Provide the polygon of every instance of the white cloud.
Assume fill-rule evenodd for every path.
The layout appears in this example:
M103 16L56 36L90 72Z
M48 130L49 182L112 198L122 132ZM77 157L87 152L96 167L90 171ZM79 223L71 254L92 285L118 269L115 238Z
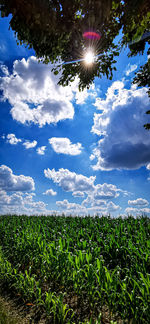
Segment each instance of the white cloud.
M85 89L81 92L77 92L75 97L77 105L78 104L84 104L88 96L88 92L87 89Z
M23 142L21 141L23 140L16 138L15 134L9 134L5 137L7 138L7 142L12 145L15 145L19 143L19 142Z
M89 178L80 174L76 174L75 172L72 172L67 169L64 169L62 168L57 171L55 171L55 169L50 170L49 168L44 170L45 177L46 177L53 180L53 182L58 184L58 185L62 187L63 190L68 191L73 191L71 192L77 191L88 192L92 190L94 185L95 177L92 176L90 177Z
M20 175L18 176L13 174L12 170L8 167L4 165L1 165L0 168L0 188L7 191L30 191L35 189L34 186L34 180L29 176Z
M118 191L120 190L114 185L105 183L101 185L101 184L96 185L94 189L95 189L93 193L93 198L97 200L104 199L112 199L118 197L119 195Z
M84 210L85 214L91 213L90 214L101 212L107 214L115 212L120 209L120 206L115 204L110 200L117 198L121 192L124 194L124 190L119 189L115 185L111 184L103 183L105 184L99 184L95 185L94 183L96 177L92 176L88 178L80 174L76 174L75 172L72 172L67 169L60 169L56 172L55 169L50 170L49 168L44 170L45 177L51 179L55 183L59 185L64 190L68 192L72 192L73 197L83 197L86 195L88 196L83 200L81 204L69 203L68 200L60 201L55 204L60 207L70 211L70 213L75 211L77 214L77 210L81 214Z
M46 204L42 201L35 201L33 200L34 194L31 194L19 192L11 194L8 195L5 190L0 190L0 214L24 214L44 214L49 212L46 208Z
M69 138L68 138L53 137L49 139L49 143L50 143L54 151L59 154L59 153L71 155L76 156L74 155L79 155L81 153L82 147L81 143L73 144L71 142Z
M130 215L136 216L140 216L145 214L148 215L150 214L150 208L145 207L147 208L139 208L129 207L125 209L125 212Z
M149 203L146 199L140 198L139 198L135 200L129 200L128 203L130 206L145 206L149 205Z
M3 74L8 76L9 74L8 68L4 65L2 64L0 67L0 68L3 73ZM1 45L0 47L1 49ZM1 62L0 61L0 63L1 63Z
M149 171L150 169L150 163L149 164L148 163L146 167Z
M83 198L84 197L84 193L80 191L74 191L72 194L72 196L77 197L82 197Z
M92 132L96 134L101 136L102 135L106 135L106 133L107 127L110 121L109 117L105 118L105 115L103 114L99 114L95 113L94 116L94 126L92 128ZM91 155L93 160L95 158L93 154Z
M96 147L92 153L92 159L97 158L97 164L92 166L94 170L130 169L137 169L146 164L150 161L150 134L144 129L143 125L148 121L145 112L149 106L149 100L146 88L137 89L135 85L130 88L132 89L125 89L123 82L119 81L115 81L108 89L106 95L106 99L97 99L95 105L102 113L94 115L94 124L92 128L92 132L104 137L99 140Z
M7 195L6 191L2 190L0 190L0 206L4 206L8 205L6 206L10 205L8 206L15 205L19 205L21 206L23 201L22 194L23 193L18 192L11 195Z
M83 91L76 91L75 100L76 98L76 103L79 104L84 104L86 100L89 97L87 96L96 97L97 93L96 89L95 91L95 87L94 83L93 83L88 91L86 87Z
M83 199L82 205L87 206L89 205L94 206L100 206L105 205L106 208L106 201L108 201L112 199L116 198L119 196L119 192L123 192L124 194L124 191L120 189L119 189L114 185L105 183L103 184L99 184L95 186L93 186L93 190L92 191L88 193L88 197L84 200Z
M81 211L81 210L84 211L86 210L85 207L84 207L79 204L73 203L69 203L68 200L64 199L66 200L61 201L57 201L56 204L58 206L63 209L67 209L71 210L70 209L74 211L76 210Z
M125 72L126 76L130 76L128 75L137 69L137 65L136 64L132 65L129 63Z
M2 190L0 190L0 206L3 205L10 203L9 202L9 196L7 196L6 191Z
M63 213L67 214L78 215L97 215L95 214L102 215L108 215L109 213L113 213L119 210L120 208L120 206L116 205L112 202L109 202L108 204L105 202L101 202L101 204L94 205L94 206L86 208L84 205L77 204L75 203L71 203L66 199L62 200L64 201L58 201L57 200L56 205L62 209L63 209Z
M38 148L37 148L36 152L37 150L37 154L42 155L46 154L45 153L46 146L42 146Z
M57 195L57 191L56 193L53 189L47 189L49 190L45 190L47 191L43 193L44 195L53 196Z
M36 58L32 56L26 60L24 59L15 61L13 67L13 73L0 78L1 83L0 87L3 92L3 99L8 100L12 107L11 112L13 118L18 121L22 123L28 123L32 122L39 125L41 127L45 125L45 124L56 123L67 118L72 119L74 115L74 109L70 101L71 101L73 97L73 93L69 85L64 91L64 88L57 85L58 80L58 76L54 76L54 75L51 71L51 66L39 62Z
M15 134L8 134L7 136L3 135L1 136L2 138L7 140L7 144L8 143L12 145L16 145L20 142L22 142L22 145L25 146L26 149L34 148L37 144L37 141L35 140L31 141L29 140L25 140L23 143L23 140L19 138L19 139L17 138Z
M88 195L87 198L82 201L82 206L86 206L89 207L87 206L96 207L105 207L106 209L106 201L102 200L95 200L93 196L92 195Z
M78 104L83 104L87 97L93 93L86 90L81 94L78 89L78 82L77 78L70 86L65 87L57 85L61 74L55 75L50 70L54 67L49 64L47 65L37 61L39 60L32 56L27 59L16 60L13 65L13 72L10 74L5 73L4 76L0 77L0 88L3 92L3 101L8 100L12 107L11 112L12 118L23 124L30 124L31 123L38 124L40 128L46 124L55 124L66 119L73 119L74 115L74 109L71 101L75 99ZM6 71L6 69L3 65L3 70Z
M22 144L24 145L26 149L34 148L37 144L37 141L35 140L31 141L27 140Z
M125 210L126 213L130 215L137 213L139 210L136 208L131 207L127 207Z
M115 204L111 201L109 203L108 201L107 208L107 212L110 213L114 212L122 208L120 206Z
M142 208L141 211L143 214L150 214L150 208L145 207L147 208Z
M93 154L91 154L89 158L90 158L91 161L95 159L95 155Z

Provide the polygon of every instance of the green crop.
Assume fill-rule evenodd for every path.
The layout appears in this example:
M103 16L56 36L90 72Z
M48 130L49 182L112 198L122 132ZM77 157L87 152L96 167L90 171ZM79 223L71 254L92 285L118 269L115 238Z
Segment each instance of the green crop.
M43 216L39 217L33 216L17 216L0 216L0 277L1 285L21 295L23 302L34 303L46 316L50 323L86 323L97 324L102 322L106 311L110 323L117 323L122 320L122 323L150 323L149 307L150 301L150 276L149 272L150 266L150 221L148 217L132 218L134 217L112 219L108 217L87 217Z

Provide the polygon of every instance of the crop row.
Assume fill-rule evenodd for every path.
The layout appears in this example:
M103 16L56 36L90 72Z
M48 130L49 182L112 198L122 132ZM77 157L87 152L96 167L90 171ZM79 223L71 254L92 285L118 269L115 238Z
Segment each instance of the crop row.
M145 217L137 218L129 217L125 219L120 218L112 219L109 217L83 217L46 216L37 217L17 216L0 216L0 279L4 286L6 286L21 294L22 298L28 303L36 304L46 315L50 323L101 323L104 308L109 310L110 320L116 316L117 323L122 320L122 324L132 320L132 323L150 323L149 307L150 297L149 291L150 289L150 278L149 274L150 264L149 254L150 246L149 236L150 230L150 223L149 218Z

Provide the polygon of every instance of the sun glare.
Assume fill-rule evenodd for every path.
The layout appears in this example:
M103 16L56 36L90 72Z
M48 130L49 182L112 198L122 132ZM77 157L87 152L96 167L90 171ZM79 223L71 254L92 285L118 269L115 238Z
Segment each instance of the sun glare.
M87 52L86 51L85 58L84 59L86 64L90 65L91 64L94 62L94 55L92 51L91 50Z

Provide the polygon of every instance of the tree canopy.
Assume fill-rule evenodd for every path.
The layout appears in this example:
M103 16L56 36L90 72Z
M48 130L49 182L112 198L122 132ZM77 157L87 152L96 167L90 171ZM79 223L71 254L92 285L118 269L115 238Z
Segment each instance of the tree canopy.
M149 58L147 63L144 65L140 67L140 69L134 78L133 83L138 85L139 86L147 86L149 87L147 93L148 91L148 95L150 98L150 58ZM143 126L147 129L150 129L150 123L148 123ZM149 109L146 113L146 114L150 114L150 110ZM149 53L150 51L147 53Z
M150 0L144 0L74 0L72 1L66 0L0 0L1 17L5 17L11 14L10 26L15 32L18 42L34 49L37 58L45 63L54 63L53 72L57 75L61 70L59 84L64 86L69 84L77 76L79 80L79 89L83 89L90 86L96 76L101 78L104 74L111 80L113 75L113 70L115 70L116 57L121 51L122 47L126 46L130 47L129 56L134 56L144 52L146 43L150 45ZM149 74L149 63L147 62L139 71L134 80L139 86L144 85L149 85L148 72ZM85 65L83 59L84 54L89 47L93 47L96 57L95 63L90 66ZM87 31L93 31L102 36L98 39L87 39L82 36ZM121 29L122 35L120 42L116 43L115 38L119 33Z
M19 42L25 44L34 49L38 58L43 60L44 63L53 62L74 62L62 65L62 75L59 83L64 85L71 81L78 75L80 82L80 88L83 88L91 84L95 76L100 77L105 74L108 78L112 78L112 72L114 68L115 56L119 54L121 46L129 44L130 50L130 55L135 55L140 52L144 52L145 43L150 40L149 36L146 38L142 39L143 33L150 30L150 4L148 0L128 0L124 1L118 0L80 0L75 0L71 2L67 0L0 0L1 12L2 17L12 14L10 22L10 26L15 32ZM89 46L93 47L98 58L92 68L84 68L82 62L83 54ZM83 33L87 30L94 30L100 33L101 37L100 40L87 40L83 38ZM121 43L115 45L114 40L118 34L122 27L122 38ZM58 64L53 71L57 74Z

